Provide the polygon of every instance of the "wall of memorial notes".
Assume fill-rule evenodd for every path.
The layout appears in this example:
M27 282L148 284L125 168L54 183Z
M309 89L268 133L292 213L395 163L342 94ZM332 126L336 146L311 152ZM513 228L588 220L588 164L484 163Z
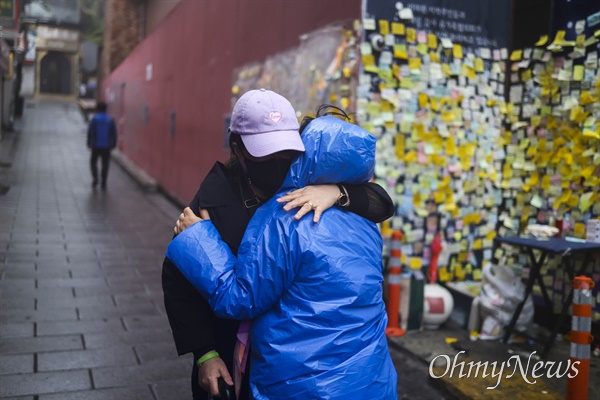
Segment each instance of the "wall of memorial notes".
M359 77L358 98L358 122L378 138L376 177L397 202L397 213L392 222L392 228L404 230L406 240L402 250L407 264L416 271L429 264L429 246L436 233L443 233L444 248L439 261L441 281L473 279L480 280L482 264L491 260L499 207L502 203L501 174L505 151L501 145L503 97L507 48L475 47L477 40L465 46L449 39L456 36L417 29L413 11L409 8L402 8L385 18L376 19L367 17L363 19L364 39L361 49L364 73ZM469 11L433 8L433 12L454 15L458 18L471 19L465 15ZM490 36L487 40L481 28L476 34L484 36L479 42L488 46L498 42ZM470 31L476 24L472 21Z

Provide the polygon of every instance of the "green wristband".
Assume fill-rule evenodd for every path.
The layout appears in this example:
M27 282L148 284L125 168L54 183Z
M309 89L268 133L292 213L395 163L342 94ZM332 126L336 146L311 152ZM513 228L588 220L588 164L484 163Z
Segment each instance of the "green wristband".
M205 362L213 358L219 357L219 353L215 351L210 351L204 355L196 361L198 367L199 367Z

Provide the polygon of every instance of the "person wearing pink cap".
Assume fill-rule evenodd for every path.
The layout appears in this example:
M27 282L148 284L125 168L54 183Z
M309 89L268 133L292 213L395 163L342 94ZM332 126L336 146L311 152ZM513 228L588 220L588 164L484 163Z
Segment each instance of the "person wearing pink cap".
M249 221L259 207L273 196L281 186L295 157L305 150L299 131L300 127L295 111L289 101L273 91L261 89L248 91L237 101L232 112L229 143L231 150L230 159L224 164L217 162L202 183L197 193L176 224L175 233L179 233L188 225L201 219L210 219L231 251L236 254ZM234 384L231 374L234 370L234 349L239 349L240 321L216 317L208 303L172 262L166 258L163 263L163 286L165 305L178 354L193 353L192 390L194 400L205 399L218 394L218 379L222 378L229 385ZM344 183L337 185L315 185L296 190L279 199L287 211L300 207L295 217L299 219L312 211L316 223L324 211L333 206L352 212L376 222L390 218L394 211L393 202L383 188L373 183L350 185ZM249 399L248 374L243 374L238 387L238 400ZM331 107L321 107L316 116L340 113Z

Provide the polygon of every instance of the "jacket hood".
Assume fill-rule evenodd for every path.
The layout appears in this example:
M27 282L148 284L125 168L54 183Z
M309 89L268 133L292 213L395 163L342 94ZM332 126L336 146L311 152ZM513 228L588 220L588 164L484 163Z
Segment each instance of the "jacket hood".
M321 184L342 182L352 184L362 183L368 181L374 173L376 138L360 127L331 116L315 118L305 129L302 135L305 151L291 164L290 169L281 189L302 187L312 184Z

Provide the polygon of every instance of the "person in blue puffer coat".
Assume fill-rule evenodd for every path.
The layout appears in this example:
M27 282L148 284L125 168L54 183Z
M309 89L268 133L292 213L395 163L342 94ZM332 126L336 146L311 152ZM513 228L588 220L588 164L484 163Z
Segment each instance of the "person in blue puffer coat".
M91 152L90 165L92 177L92 188L96 189L98 182L98 172L97 168L98 158L101 158L101 187L104 191L106 188L111 152L115 147L117 143L117 131L114 119L107 114L107 104L100 101L97 105L97 113L89 123L87 137L87 145Z
M382 238L375 224L357 215L332 208L324 212L318 225L307 219L297 221L275 201L289 190L309 185L340 182L365 183L373 174L375 158L375 138L359 126L328 116L314 119L301 136L306 150L292 164L280 192L257 211L247 228L236 259L209 220L197 222L176 237L168 247L166 255L207 299L217 315L239 319L252 319L251 338L252 343L250 381L254 399L396 399L397 375L389 354L385 333L387 318L382 297L383 268L382 257Z

